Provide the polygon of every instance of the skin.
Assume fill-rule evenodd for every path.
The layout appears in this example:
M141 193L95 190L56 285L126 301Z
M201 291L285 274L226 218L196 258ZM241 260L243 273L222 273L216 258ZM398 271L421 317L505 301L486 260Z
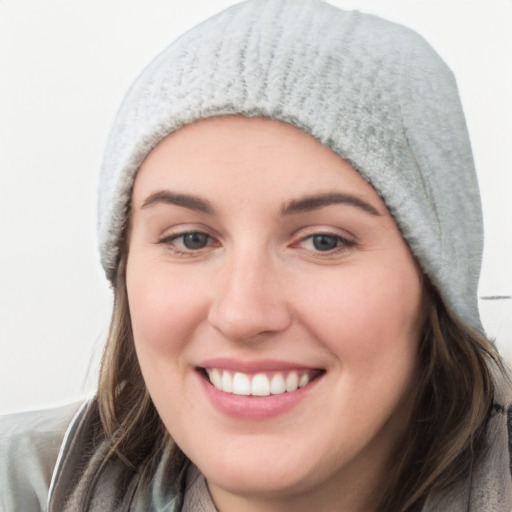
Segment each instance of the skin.
M230 117L206 119L185 127L164 139L146 158L136 178L133 191L127 267L127 288L136 349L144 379L158 412L174 440L205 475L216 506L222 511L342 510L351 512L376 510L390 462L407 423L412 400L416 356L423 319L422 281L414 260L391 215L372 187L345 161L310 136L286 124L260 118ZM286 412L264 419L233 418L217 410L205 395L203 378L197 370L202 360L219 356L239 361L278 360L325 370L305 392L303 399ZM181 235L196 232L208 234L204 247L191 249ZM327 234L328 250L319 250L317 233ZM324 199L307 203L297 201L312 195ZM183 201L183 195L190 195L202 202Z

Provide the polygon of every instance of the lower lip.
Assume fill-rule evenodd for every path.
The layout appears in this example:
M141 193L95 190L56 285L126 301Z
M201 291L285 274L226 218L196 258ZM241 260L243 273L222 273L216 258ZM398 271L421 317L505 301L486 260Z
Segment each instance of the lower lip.
M201 375L198 375L207 397L216 409L226 415L239 418L248 419L264 419L273 417L287 412L303 400L322 378L321 376L312 381L307 385L292 392L287 392L280 394L263 397L240 395L220 391Z

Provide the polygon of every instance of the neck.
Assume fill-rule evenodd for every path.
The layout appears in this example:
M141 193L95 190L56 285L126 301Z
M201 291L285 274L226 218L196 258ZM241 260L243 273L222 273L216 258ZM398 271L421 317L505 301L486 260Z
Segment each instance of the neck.
M329 480L323 482L321 486L307 487L295 491L287 492L286 491L261 493L247 492L233 492L219 487L212 482L208 482L208 487L218 512L287 512L291 510L295 512L309 512L313 510L347 512L376 512L383 495L384 482L380 475L385 474L382 467L373 466L356 474L336 475Z

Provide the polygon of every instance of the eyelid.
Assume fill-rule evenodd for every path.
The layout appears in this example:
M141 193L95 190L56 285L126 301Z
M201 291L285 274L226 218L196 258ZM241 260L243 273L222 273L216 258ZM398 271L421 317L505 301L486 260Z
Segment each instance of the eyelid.
M304 242L303 241L314 238L316 236L322 236L331 237L340 240L343 244L347 246L351 246L355 244L355 242L343 236L337 234L324 232L320 232L318 233L314 233L301 238L300 241Z
M156 244L165 246L166 249L178 256L198 256L211 249L220 245L218 242L218 237L212 234L211 230L204 226L192 225L179 225L165 231L165 234L158 237ZM191 233L197 233L206 235L209 241L205 247L194 249L190 249L183 246L179 246L174 243L174 241Z
M155 236L157 236L156 242L158 243L163 240L167 239L176 238L180 236L184 235L188 233L203 233L213 238L218 238L218 236L212 229L207 226L203 224L197 223L183 223L168 227Z
M358 244L355 237L345 233L341 233L337 230L331 227L313 226L309 228L299 230L290 246L294 248L302 249L309 252L316 257L322 257L326 258L334 256L347 251ZM322 251L312 248L300 247L304 242L311 239L316 236L326 236L338 239L341 243L331 250Z
M309 238L316 235L323 235L337 237L345 240L350 243L357 243L357 238L355 235L344 229L338 228L332 226L322 225L313 225L309 226L303 227L297 230L293 233L292 237L295 241L302 240Z

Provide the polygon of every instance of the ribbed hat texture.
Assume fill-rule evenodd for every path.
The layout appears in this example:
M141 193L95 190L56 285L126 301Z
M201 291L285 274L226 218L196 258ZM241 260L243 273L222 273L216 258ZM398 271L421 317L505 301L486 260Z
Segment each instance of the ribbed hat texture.
M264 116L289 123L310 134L353 165L382 197L423 269L437 287L446 305L468 324L481 329L477 301L477 287L481 262L483 235L480 199L469 140L455 80L451 71L430 46L412 30L371 15L344 11L318 0L251 0L227 9L192 29L156 57L135 81L123 102L108 141L100 180L99 201L99 238L102 263L108 278L113 279L118 261L120 240L126 224L131 191L137 170L147 155L167 135L192 121L220 115Z

